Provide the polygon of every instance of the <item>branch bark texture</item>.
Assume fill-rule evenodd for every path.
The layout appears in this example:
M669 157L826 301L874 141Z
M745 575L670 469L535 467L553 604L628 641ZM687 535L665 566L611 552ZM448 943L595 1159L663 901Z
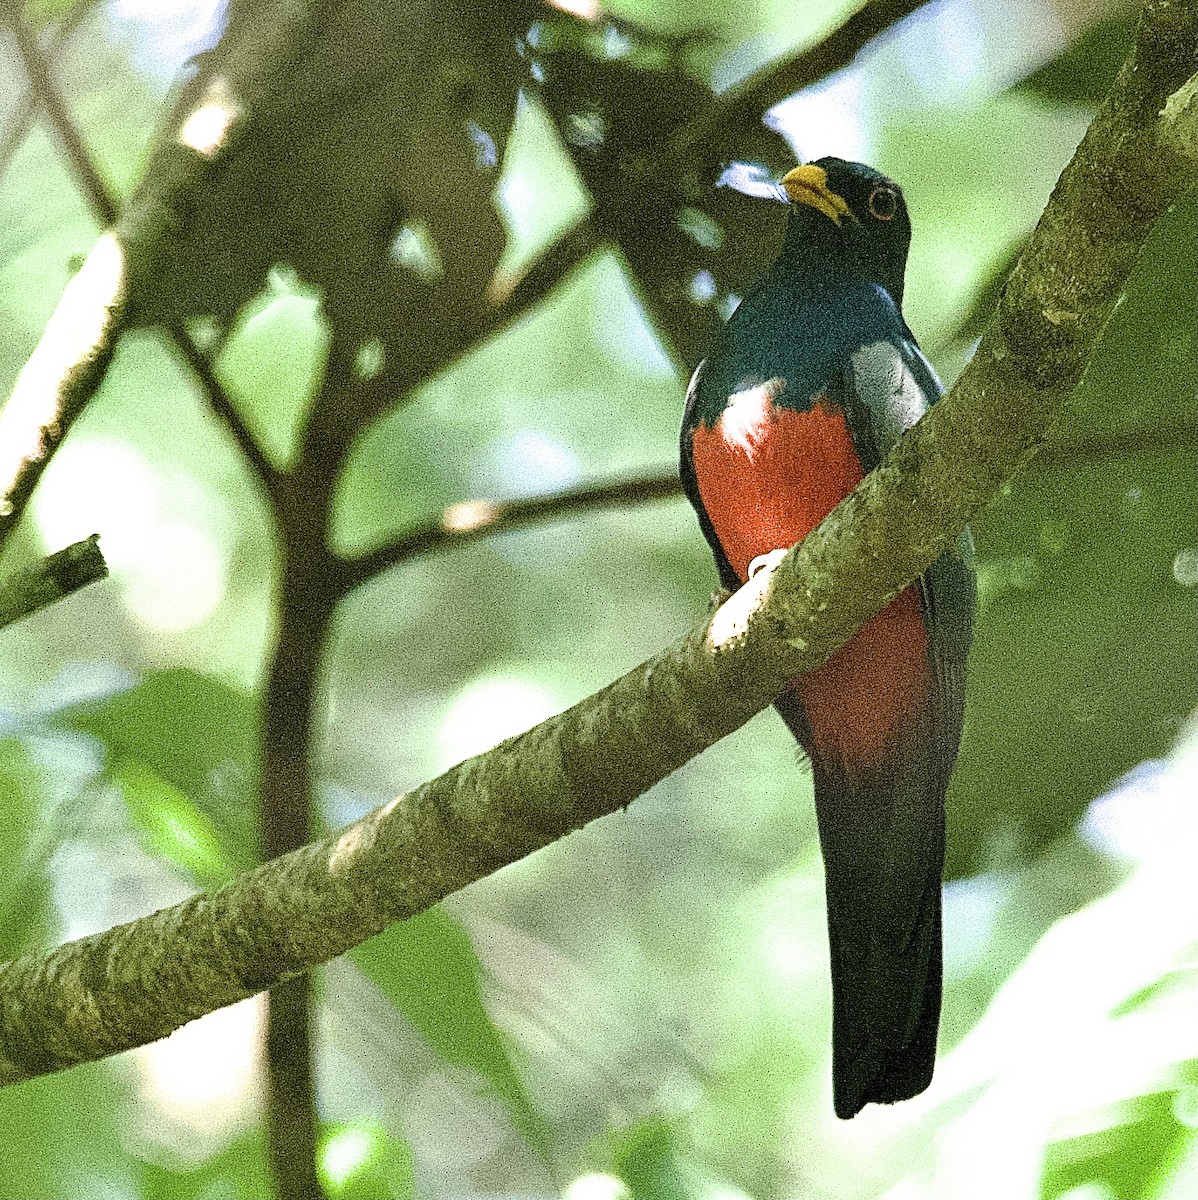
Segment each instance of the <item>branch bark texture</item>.
M705 622L619 680L549 721L454 769L339 832L245 873L222 888L134 922L0 967L0 1081L8 1083L104 1056L161 1037L191 1019L301 973L464 886L631 800L767 705L791 678L816 666L923 570L1042 441L1080 375L1153 220L1188 187L1196 157L1192 139L1174 138L1176 122L1160 110L1190 74L1198 21L1195 4L1148 3L1137 48L1064 174L970 366L949 393L871 476L774 570L761 572Z

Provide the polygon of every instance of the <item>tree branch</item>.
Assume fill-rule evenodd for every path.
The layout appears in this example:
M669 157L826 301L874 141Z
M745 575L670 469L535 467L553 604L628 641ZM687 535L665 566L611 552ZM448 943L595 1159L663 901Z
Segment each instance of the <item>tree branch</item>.
M1195 4L1151 0L1136 48L1062 178L974 358L949 393L835 511L773 570L761 571L704 623L640 667L567 711L393 801L343 831L239 876L224 887L150 916L0 968L0 1081L11 1082L100 1057L161 1037L193 1018L301 973L473 881L631 800L764 707L794 677L817 666L927 567L1047 435L1085 364L1152 222L1187 187L1198 155L1192 138L1176 146L1160 135L1174 123L1157 118L1166 98L1186 80L1198 27Z
M108 567L98 545L98 534L73 544L23 569L0 584L0 629L108 575Z
M172 324L167 327L167 334L195 376L213 414L221 421L270 498L276 496L280 484L281 473L267 457L230 397L216 376L211 361L182 325Z
M103 227L115 226L120 214L119 205L111 190L103 180L78 128L69 112L36 37L17 7L11 6L8 17L32 91L48 118L61 144L72 172L97 222ZM279 473L267 458L217 378L207 357L181 325L172 324L166 330L200 384L210 409L226 427L267 493L271 496L277 487Z
M48 461L103 380L117 340L127 321L127 267L124 247L112 232L101 235L77 274L70 280L36 347L18 377L8 402L0 412L0 543L2 549L15 528Z
M717 140L728 132L739 127L759 124L763 114L775 105L851 63L869 42L925 4L928 0L868 0L837 28L817 43L794 55L768 64L742 83L717 99L693 119L682 126L673 138L672 154L675 159L684 159L692 147Z
M7 122L0 134L0 178L6 172L13 156L25 139L38 110L38 100L35 93L28 92L22 95L11 111ZM95 5L98 0L87 0L73 6L55 26L49 37L49 54L51 58L65 45L80 23ZM19 9L14 0L4 0L5 18L11 22L13 13L19 14Z
M602 232L592 217L588 215L552 243L521 273L497 275L489 289L488 299L493 302L482 337L509 323L548 296L570 274L591 257L604 242Z
M605 481L515 501L465 500L449 506L436 517L410 529L383 546L356 557L343 560L340 578L347 594L385 571L423 555L442 552L485 538L601 508L633 506L681 497L682 490L676 467L670 467L632 478ZM1048 437L1029 467L1042 466L1198 446L1198 422L1183 418L1163 427L1158 426L1079 437Z
M103 181L76 125L72 120L61 95L55 85L47 62L35 35L14 0L5 0L6 15L33 93L47 116L64 150L77 183L102 227L111 227L118 218L118 207L107 184Z
M627 479L602 482L540 496L511 501L469 500L452 505L435 518L402 534L390 543L359 557L345 561L342 575L347 592L391 568L422 554L433 553L475 540L595 508L635 505L682 495L677 469L671 468L656 473Z
M313 742L324 725L320 686L324 646L342 591L336 562L326 544L335 489L350 443L342 418L347 408L346 391L358 382L352 368L354 349L332 340L321 386L312 409L294 467L281 481L275 504L281 552L277 629L262 697L263 729L261 763L262 858L269 860L297 849L310 839L315 790L312 774ZM272 987L268 996L265 1077L265 1133L274 1179L281 1198L310 1200L324 1195L317 1174L318 1125L314 1065L311 978L299 975Z

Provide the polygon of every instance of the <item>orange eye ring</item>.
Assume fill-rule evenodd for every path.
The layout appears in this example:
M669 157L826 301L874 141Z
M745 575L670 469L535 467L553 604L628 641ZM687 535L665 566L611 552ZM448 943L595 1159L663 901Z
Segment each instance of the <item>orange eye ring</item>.
M896 215L898 208L898 198L894 189L886 186L879 186L874 189L869 196L868 205L869 211L874 218L884 221L889 221Z

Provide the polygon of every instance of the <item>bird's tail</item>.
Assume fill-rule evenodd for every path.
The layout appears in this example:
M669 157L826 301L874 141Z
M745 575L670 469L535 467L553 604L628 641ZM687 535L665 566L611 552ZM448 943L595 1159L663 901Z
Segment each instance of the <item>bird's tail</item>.
M927 1088L933 1074L941 1000L941 886L945 840L944 795L947 779L937 762L928 729L914 730L879 764L859 771L843 763L812 758L818 823L825 869L833 999L833 1088L836 1116L851 1119L867 1102L888 1103L910 1098ZM783 696L776 706L796 737L811 750L802 708L795 697Z

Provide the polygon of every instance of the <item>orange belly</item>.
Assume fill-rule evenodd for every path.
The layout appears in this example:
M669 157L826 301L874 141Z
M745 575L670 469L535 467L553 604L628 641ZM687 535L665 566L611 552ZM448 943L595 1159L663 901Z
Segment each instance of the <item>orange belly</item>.
M727 559L742 582L754 557L799 542L863 479L863 473L843 413L820 398L807 413L772 405L782 386L779 380L739 394L714 427L697 426L691 448L700 497ZM880 762L912 716L924 709L930 684L925 626L916 591L910 587L822 665L794 683L812 730L815 754L865 766Z

